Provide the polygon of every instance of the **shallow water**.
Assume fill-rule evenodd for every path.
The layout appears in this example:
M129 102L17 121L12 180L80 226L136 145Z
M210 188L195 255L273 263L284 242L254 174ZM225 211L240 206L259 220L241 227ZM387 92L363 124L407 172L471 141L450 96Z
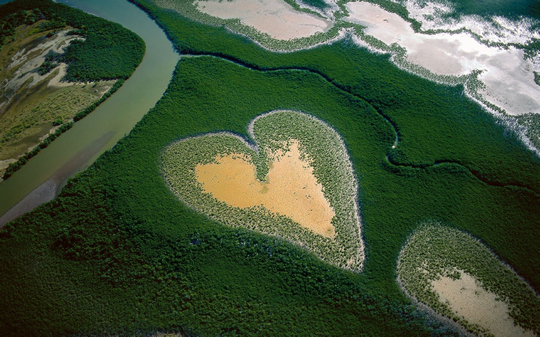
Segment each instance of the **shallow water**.
M118 23L138 34L146 42L146 53L142 62L133 74L118 91L88 116L75 124L73 128L54 141L7 180L0 183L0 215L4 214L32 191L54 177L61 189L68 178L85 169L101 154L114 146L119 139L128 133L134 126L162 96L170 81L179 56L162 30L145 13L126 0L62 0L61 2ZM96 140L102 140L106 134L108 140L96 148Z
M525 59L523 51L511 46L500 47L494 46L489 47L477 41L468 33L451 34L447 33L439 33L431 35L415 32L409 23L396 14L388 12L376 5L365 2L353 2L346 5L350 14L347 20L367 27L365 33L378 39L388 45L397 44L405 49L407 53L407 59L410 63L418 65L436 74L456 76L471 74L475 71L481 71L479 78L485 85L484 89L478 91L485 100L505 110L508 114L517 115L531 112L540 114L540 87L534 82L533 63L529 60Z

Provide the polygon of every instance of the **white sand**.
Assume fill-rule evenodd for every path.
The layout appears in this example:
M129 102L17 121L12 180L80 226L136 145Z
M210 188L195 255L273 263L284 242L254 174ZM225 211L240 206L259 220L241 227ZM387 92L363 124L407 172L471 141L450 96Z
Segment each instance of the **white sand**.
M397 15L386 11L376 5L365 2L353 2L346 5L349 14L348 21L367 26L365 33L374 37L389 45L395 43L407 50L407 61L423 67L437 74L458 76L470 73L474 70L484 70L479 78L485 85L485 89L480 92L484 99L506 110L508 114L517 115L531 112L540 113L540 87L534 82L533 65L530 60L524 60L523 52L512 47L507 50L496 47L489 47L476 41L472 36L466 33L454 34L444 33L433 35L415 33L409 23Z
M452 311L457 315L462 317L470 323L475 324L490 331L495 337L527 336L534 337L533 331L526 331L520 327L514 325L514 321L509 315L509 308L507 304L497 299L497 295L482 288L478 283L475 278L465 272L461 272L461 279L455 280L448 277L443 277L439 280L432 281L433 288L440 297L442 302L447 302Z
M320 32L325 32L332 26L332 22L304 12L297 11L291 6L283 0L231 0L227 1L211 0L204 1L195 1L198 10L209 15L224 19L238 19L245 25L250 26L279 40L288 40L296 38L308 37Z
M40 76L35 70L41 66L45 60L45 58L49 52L63 53L71 41L83 39L80 37L66 34L71 30L66 30L58 33L54 38L46 39L45 42L31 49L22 49L14 55L8 69L18 67L15 72L12 78L5 82L5 84L0 88L4 91L16 91L26 82L30 80L29 87L33 86L45 79L50 73ZM36 52L40 52L37 56L29 59L29 55Z

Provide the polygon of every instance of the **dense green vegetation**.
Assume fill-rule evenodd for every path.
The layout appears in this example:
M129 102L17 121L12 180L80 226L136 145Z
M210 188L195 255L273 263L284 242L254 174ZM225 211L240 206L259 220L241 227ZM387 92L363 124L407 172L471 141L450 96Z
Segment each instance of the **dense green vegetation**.
M347 132L346 143L359 141L353 157L369 166L380 162L384 150L394 139L384 120L370 109L363 114L365 103L338 90L318 76L296 71L269 73L254 72L217 58L186 58L179 63L174 79L161 103L146 116L129 138L119 143L90 169L68 184L59 199L36 210L44 217L28 215L5 227L2 233L2 282L32 292L25 296L36 296L32 302L21 301L8 307L0 330L24 333L30 331L103 331L108 327L114 331L133 331L137 329L192 329L207 336L233 331L239 333L353 335L430 335L429 328L423 327L424 319L409 306L398 290L385 295L367 278L324 264L305 251L280 241L239 229L231 229L210 221L184 206L169 190L160 174L158 160L163 147L180 137L227 129L247 137L245 125L259 113L287 106L313 112L341 130L353 123L355 128ZM53 292L34 293L36 284L48 285L62 276L72 274L74 279L64 286L57 283ZM38 273L27 274L28 258L36 253L42 258ZM3 303L13 303L10 286L1 289ZM29 234L33 244L23 244ZM28 323L28 316L42 318ZM79 286L86 290L75 292L71 289ZM85 319L77 319L84 311ZM318 101L306 97L321 97ZM375 139L375 147L368 146Z
M393 66L385 55L374 55L346 41L288 54L271 53L221 27L213 27L190 21L170 11L163 11L144 0L138 0L162 25L177 48L183 52L220 56L184 57L179 63L165 96L128 135L86 171L69 181L59 198L5 226L0 235L0 305L3 309L0 332L6 335L92 333L140 334L157 330L175 330L194 335L321 335L422 336L451 334L413 308L396 283L397 256L410 233L426 220L437 220L478 237L538 291L540 287L540 160L522 145L518 137L462 94L462 88L439 85L406 73ZM359 185L358 193L367 257L363 273L353 273L325 264L303 249L277 239L221 225L186 207L168 188L158 166L162 150L176 140L212 132L229 131L248 138L245 126L258 114L278 109L302 110L324 121L340 134L348 150Z
M424 166L445 161L459 162L487 180L504 185L527 185L536 193L540 193L540 181L533 168L539 161L527 151L512 151L515 146L522 147L521 142L514 133L505 129L495 117L482 111L479 107L463 97L463 90L461 86L436 85L403 72L388 63L388 56L370 54L346 40L327 46L291 53L275 53L265 52L244 37L232 34L222 27L214 27L188 20L171 11L161 11L150 3L140 0L157 19L181 53L216 55L256 69L264 70L281 69L304 69L320 74L332 83L366 101L395 125L400 136L400 146L390 153L393 159L403 164L420 164Z
M83 40L72 42L65 54L55 57L54 61L67 63L68 67L65 81L93 81L109 79L127 79L135 69L142 59L145 47L141 38L119 25L62 4L56 3L50 0L16 0L0 7L0 47L14 32L15 28L21 25L29 25L41 20L48 20L42 24L41 30L60 29L68 26L76 29L71 33L85 38ZM49 63L53 60L52 56Z

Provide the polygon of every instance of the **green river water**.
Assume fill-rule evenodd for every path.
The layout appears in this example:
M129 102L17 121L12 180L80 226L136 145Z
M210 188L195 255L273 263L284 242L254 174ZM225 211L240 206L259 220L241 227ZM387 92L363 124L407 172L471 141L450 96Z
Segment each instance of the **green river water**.
M0 221L0 225L14 217L5 214L33 191L42 189L45 184L54 182L57 194L68 178L88 167L103 152L113 147L116 142L130 131L134 126L162 96L170 81L176 64L180 57L162 30L141 10L126 0L62 0L61 2L120 24L138 34L146 42L146 53L142 62L133 74L118 91L88 116L75 124L73 128L63 134L7 180L0 183L0 216L5 215ZM10 213L14 213L15 207Z

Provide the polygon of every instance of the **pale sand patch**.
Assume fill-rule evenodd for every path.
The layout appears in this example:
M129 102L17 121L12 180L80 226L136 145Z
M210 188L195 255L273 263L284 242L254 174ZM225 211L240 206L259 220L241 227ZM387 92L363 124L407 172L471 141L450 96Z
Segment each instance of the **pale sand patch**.
M210 193L217 199L235 207L245 208L262 206L274 213L288 217L302 226L320 235L331 238L335 237L335 229L331 222L335 212L323 194L322 186L313 175L313 170L308 159L302 161L298 141L291 141L288 151L278 151L273 154L273 159L265 183L256 178L256 167L242 154L235 154L216 157L217 163L203 164L198 164L195 169L197 181L202 184L204 192Z
M50 72L52 73L57 70L57 74L51 79L49 81L47 85L49 87L65 87L74 85L76 83L68 82L61 82L62 78L67 74L67 64L63 63L61 63L53 70Z
M296 11L292 6L282 0L231 0L227 1L211 0L204 1L195 1L198 10L206 14L223 19L239 19L245 25L250 26L261 32L266 33L272 37L279 40L289 40L297 38L309 37L319 32L325 32L332 26L332 22L308 13Z
M441 302L446 302L455 314L462 317L470 323L479 325L481 327L486 329L496 337L525 336L535 337L534 333L530 330L526 331L522 328L514 325L514 321L509 315L509 308L506 303L497 299L497 295L484 289L480 286L475 278L461 270L461 278L456 280L449 277L442 277L438 280L433 280L431 283L436 293L439 295Z
M485 85L484 89L479 92L485 100L504 109L508 114L517 115L531 112L540 113L540 87L534 81L533 65L530 60L525 60L523 52L513 47L506 49L495 47L489 47L477 41L470 35L466 33L453 34L443 33L433 35L417 33L413 30L409 23L396 14L388 12L376 5L365 2L351 2L346 5L349 15L345 20L367 26L365 33L374 37L389 45L395 43L407 50L407 61L425 68L436 74L458 76L472 73L475 69L483 71L479 78Z
M34 71L41 66L49 52L60 53L60 54L64 53L66 49L73 40L80 40L83 38L77 36L69 35L68 34L70 30L66 30L57 33L54 37L46 39L44 42L31 49L21 49L13 56L8 69L18 67L11 78L2 85L2 89L5 91L16 91L26 82L31 79L28 87L32 87L48 77L49 73L41 75ZM28 56L36 52L40 53L36 56L29 59Z

